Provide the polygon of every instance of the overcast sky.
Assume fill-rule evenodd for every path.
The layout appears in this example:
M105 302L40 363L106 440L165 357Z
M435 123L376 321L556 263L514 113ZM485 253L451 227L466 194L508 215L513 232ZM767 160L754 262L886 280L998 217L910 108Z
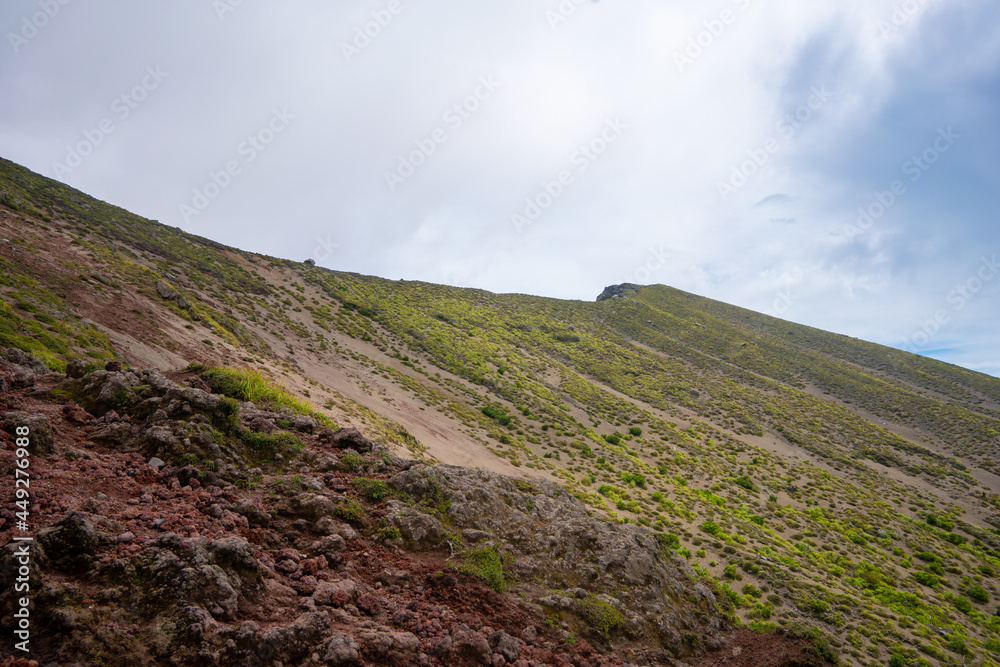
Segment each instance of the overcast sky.
M361 273L590 301L607 285L622 282L661 283L780 317L1000 374L1000 269L995 259L1000 252L1000 4L987 0L720 0L711 2L550 0L377 0L353 2L214 0L151 3L71 0L6 0L0 8L0 155L136 213L240 248Z

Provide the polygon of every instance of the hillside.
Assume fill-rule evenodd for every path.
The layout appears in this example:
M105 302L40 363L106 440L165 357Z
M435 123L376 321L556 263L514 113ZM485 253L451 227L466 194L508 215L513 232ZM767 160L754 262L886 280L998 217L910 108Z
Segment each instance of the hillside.
M0 159L0 346L29 352L55 372L102 369L107 361L136 369L184 372L221 394L208 367L251 368L283 386L331 426L357 427L396 456L526 478L532 489L564 489L578 511L604 525L648 533L693 568L691 576L715 590L721 616L756 631L815 626L847 664L993 664L1000 660L1000 616L995 616L1000 557L1000 380L909 353L783 321L662 286L614 285L593 302L567 301L368 277L241 251L144 219ZM523 567L508 573L524 589L520 591L555 622L567 614L557 597L584 583L552 580ZM253 462L269 482L311 473L289 441L275 443ZM652 627L654 610L638 621L587 639L604 650L646 641L681 652ZM195 447L163 451L166 466L212 474L218 457ZM627 618L632 606L609 579L597 593L611 595ZM86 395L51 381L55 397L83 401ZM378 472L385 479L408 472L398 467ZM0 534L9 543L12 525L8 519ZM241 461L238 446L227 465ZM445 509L441 520L459 521Z

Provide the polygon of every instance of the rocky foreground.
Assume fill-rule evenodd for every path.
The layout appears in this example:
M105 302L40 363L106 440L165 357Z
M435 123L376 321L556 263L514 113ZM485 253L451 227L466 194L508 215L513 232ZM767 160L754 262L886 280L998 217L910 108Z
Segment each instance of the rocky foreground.
M196 372L164 374L110 364L102 371L71 363L64 376L18 350L0 350L0 477L4 491L0 511L0 665L455 665L663 665L696 664L757 665L818 664L823 660L807 638L739 632L713 592L658 534L641 526L604 521L556 484L448 466L429 466L403 460L354 429L329 429L311 416L258 406L213 393ZM30 547L30 654L15 649L15 612L24 593L14 593L24 543L13 537L34 535ZM19 427L30 429L30 531L17 530L15 438Z

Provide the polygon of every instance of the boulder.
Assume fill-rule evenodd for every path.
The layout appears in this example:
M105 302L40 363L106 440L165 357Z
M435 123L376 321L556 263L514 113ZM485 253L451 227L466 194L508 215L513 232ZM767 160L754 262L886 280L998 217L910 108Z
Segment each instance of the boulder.
M389 665L401 667L418 664L419 639L413 634L409 632L397 632L374 630L360 630L356 638L361 647L362 654L368 661L381 665Z
M55 525L39 531L36 538L51 562L58 568L69 571L79 572L88 570L93 562L99 548L104 540L86 515L80 512L72 512Z
M374 447L374 442L365 436L356 427L348 427L339 429L328 436L329 444L336 448L345 449L349 448L361 453L366 453L371 451Z
M11 367L14 371L27 373L33 375L45 375L51 372L49 368L39 359L28 353L16 348L6 348L2 354L2 358L7 366Z
M270 628L261 637L259 655L266 665L280 660L284 664L297 664L309 654L313 646L320 641L330 626L329 616L322 612L311 612L300 615L293 623L286 626Z
M185 539L175 534L168 534L148 543L132 560L131 565L147 583L143 593L150 601L162 604L183 603L194 603L204 606L215 619L229 621L236 617L240 603L249 595L256 595L262 588L263 568L254 556L254 550L243 537L228 537L217 540L198 538Z
M451 643L446 654L446 664L456 667L477 667L490 665L492 653L488 640L482 635L463 625L459 625L453 630Z
M47 455L56 451L55 432L45 417L40 415L21 412L9 412L0 416L0 427L12 436L17 437L17 429L27 427L29 440L28 451L33 455Z
M104 370L90 373L78 379L69 382L70 391L77 397L77 402L86 410L97 417L101 417L109 411L126 406L135 398L131 388L138 384L138 379L131 373L114 372Z
M358 644L350 635L335 634L320 645L317 652L320 658L321 664L327 667L352 667L358 664L360 657Z

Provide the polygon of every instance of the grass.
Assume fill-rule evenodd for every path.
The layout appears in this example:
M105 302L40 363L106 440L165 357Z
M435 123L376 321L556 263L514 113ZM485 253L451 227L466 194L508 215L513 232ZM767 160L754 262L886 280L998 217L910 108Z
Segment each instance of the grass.
M503 566L503 558L500 552L491 546L483 545L471 549L465 552L458 567L460 571L478 578L482 580L497 592L503 592L508 588Z
M262 408L271 409L288 408L299 414L310 416L328 427L336 428L336 424L327 416L319 412L312 406L291 393L284 387L272 381L259 370L247 368L210 367L193 363L188 369L198 372L215 392L242 401L249 401Z
M581 614L591 627L606 636L610 636L612 632L621 627L624 621L624 617L622 613L609 603L597 597L590 595L580 603Z
M900 635L953 659L942 638L921 634L928 623L955 629L978 661L1000 643L1000 624L986 608L1000 586L1000 495L983 494L967 466L1000 473L993 448L1000 437L1000 381L925 358L779 320L662 286L627 291L623 299L589 302L494 294L415 282L382 280L243 253L149 222L0 160L0 189L18 212L52 219L102 266L80 266L80 282L110 299L114 288L93 274L114 275L114 284L155 298L154 281L169 272L197 309L179 311L199 337L211 336L242 347L247 357L285 358L287 350L262 348L256 334L264 328L285 343L300 340L325 355L341 355L404 392L416 405L459 423L467 438L528 471L545 471L607 520L639 523L654 530L665 557L686 556L744 620L760 627L782 627L795 619L850 625L842 634L859 637L857 662L887 661ZM24 266L0 260L0 343L25 349L56 369L71 358L105 361L115 353L104 335L75 318L61 298L65 285L37 283ZM228 397L323 418L309 404L254 370L205 369ZM421 446L402 426L340 396L330 402L378 439L421 451ZM235 430L254 457L266 458L283 448L300 446L289 433L271 438ZM765 451L753 444L761 434L819 458L826 469ZM871 460L921 479L944 494L920 492L871 471ZM981 505L992 524L980 525L944 499L952 494ZM907 440L886 429L884 421L922 430L926 440ZM27 223L19 249L39 253L37 229ZM340 461L354 473L366 468L365 458L346 451ZM429 511L448 511L441 493L424 499ZM365 519L361 504L342 507L350 521ZM366 353L342 344L345 336L360 342ZM264 266L281 276L271 281L256 271Z

